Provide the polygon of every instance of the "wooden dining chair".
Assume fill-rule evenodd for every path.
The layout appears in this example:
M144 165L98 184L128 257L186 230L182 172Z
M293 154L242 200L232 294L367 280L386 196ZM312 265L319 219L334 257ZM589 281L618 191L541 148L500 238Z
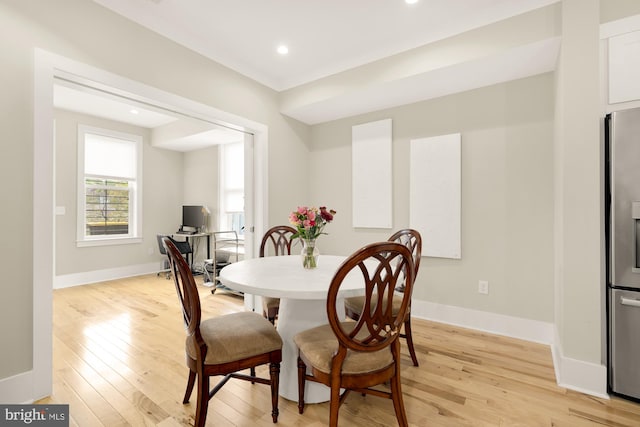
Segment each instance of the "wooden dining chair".
M235 378L270 385L272 405L272 420L276 424L278 416L278 395L280 364L282 359L282 340L276 330L266 319L254 312L239 312L202 320L200 298L191 270L175 244L168 238L164 238L163 242L169 261L182 309L186 332L186 356L189 373L188 381L183 403L188 403L197 379L197 405L195 419L195 427L201 427L205 425L209 401L230 378ZM255 377L255 367L269 363L269 379ZM209 379L213 376L225 376L211 391ZM238 373L250 368L250 375Z
M285 225L271 227L264 235L262 239L259 251L259 257L272 256L291 255L292 237L296 232L295 228ZM278 314L280 301L279 298L264 296L262 297L263 315L273 324L275 324L275 320Z
M414 262L414 281L417 276L421 258L422 241L420 233L416 230L412 229L403 229L393 234L388 240L403 244L411 251ZM406 339L408 349L414 366L420 366L416 354L412 337L411 324L411 305L409 305L404 322L404 332L400 336ZM348 317L357 320L362 312L364 301L364 297L359 297L345 298L345 311ZM402 296L397 293L394 296L394 306L398 309ZM406 283L400 283L395 291L399 292L406 292Z
M330 284L327 297L327 313L329 324L310 329L297 334L293 339L299 351L298 361L299 413L304 412L305 381L314 381L330 387L330 405L329 426L337 427L339 408L350 391L354 391L392 399L394 408L399 425L403 427L408 425L402 397L400 374L400 348L398 337L410 304L414 268L412 254L406 246L395 242L380 242L363 247L344 261L336 272ZM352 281L354 276L364 284L365 291L363 312L357 321L345 321L340 313L344 307L336 307L341 286L348 275ZM394 289L406 277L406 290L396 311L392 305ZM390 383L390 391L372 387L386 383ZM385 298L375 298L376 295L385 295ZM340 394L341 387L345 391Z

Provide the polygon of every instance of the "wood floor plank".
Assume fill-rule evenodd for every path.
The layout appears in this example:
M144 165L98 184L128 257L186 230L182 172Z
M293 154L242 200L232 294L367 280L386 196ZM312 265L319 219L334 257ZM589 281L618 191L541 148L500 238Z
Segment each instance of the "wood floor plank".
M154 274L54 291L53 311L54 365L53 395L40 402L45 403L69 403L71 426L152 426L173 427L194 425L195 392L189 404L182 404L188 371L185 364L184 345L184 328L173 281ZM557 385L549 346L418 319L413 319L412 324L415 346L421 366L413 367L406 345L402 345L402 388L410 426L462 427L467 426L598 426L625 427L640 426L640 404L622 399L602 399L565 389ZM210 400L207 427L271 426L269 387L232 379ZM397 425L392 401L351 393L340 410L340 425L360 427ZM280 398L278 425L286 427L324 426L328 424L328 403L307 405L303 415L298 414L297 403ZM243 301L237 295L220 291L212 295L209 288L201 286L199 290L204 318L243 311ZM259 367L258 374L268 377L267 367Z
M80 358L61 342L55 338L54 345L57 350L67 362L75 367L82 379L91 385L112 407L117 412L127 421L120 425L140 425L144 424L144 417L122 392L112 384L84 360ZM122 382L118 384L124 389Z

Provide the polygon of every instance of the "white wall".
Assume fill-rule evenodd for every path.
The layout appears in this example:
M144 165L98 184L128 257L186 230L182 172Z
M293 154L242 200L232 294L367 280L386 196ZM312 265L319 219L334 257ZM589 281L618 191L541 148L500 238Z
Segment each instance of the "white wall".
M182 194L183 166L183 153L155 148L149 145L149 130L135 126L62 110L55 110L56 128L56 205L65 208L66 214L56 216L56 261L55 274L59 276L152 263L161 266L162 256L157 249L156 233L168 233L176 230L176 224L180 222ZM77 141L77 129L81 124L143 136L143 214L142 243L110 246L76 247Z
M576 388L591 388L596 386L584 380L599 376L599 393L606 393L602 355L601 328L605 320L602 316L603 293L602 244L603 233L602 200L602 168L600 128L599 3L595 0L563 0L563 46L559 60L556 81L556 122L555 171L556 205L555 216L556 242L555 249L556 325L557 337L555 351L556 365L562 365L561 360L577 362L573 377L560 373L558 382L574 384Z
M2 78L0 84L3 95L0 99L0 135L3 159L12 159L0 170L0 176L12 187L5 187L3 201L15 209L3 211L4 218L11 226L5 233L5 238L13 242L12 246L0 248L0 257L3 261L4 279L0 285L3 297L0 302L0 338L4 348L12 348L11 352L0 352L0 396L4 396L1 380L30 372L33 366L33 301L43 296L33 294L33 214L34 98L34 51L37 47L107 71L266 125L269 138L269 187L274 196L268 205L270 218L286 217L286 212L300 200L307 191L307 150L308 128L295 121L285 118L278 112L278 96L274 91L184 48L109 11L93 2L82 0L62 0L54 2L44 2L37 0L7 0L0 3L0 25L3 35L0 40ZM7 395L13 399L20 398L7 389Z
M600 23L603 23L620 19L630 16L640 14L640 3L636 0L600 0L599 10L600 16Z
M337 210L334 222L325 229L329 234L320 238L318 244L321 252L349 254L363 244L378 240L386 240L394 231L409 226L409 143L410 139L460 132L462 136L462 260L423 258L414 295L417 300L546 322L553 322L553 79L551 73L534 77L343 120L312 126L313 151L311 157L312 184L310 202L316 205L326 205ZM393 228L388 230L356 229L351 228L351 126L385 118L393 119ZM489 296L477 293L478 280L489 280ZM430 241L423 240L423 251Z
M183 201L176 207L179 211L182 205L204 205L208 207L211 212L208 224L208 230L213 231L217 230L218 212L219 207L218 203L219 186L218 171L219 167L218 162L219 145L207 148L184 153L184 177L183 184L184 192ZM206 239L202 238L193 239L195 254L194 261L201 264L206 257ZM179 213L181 217L181 210Z

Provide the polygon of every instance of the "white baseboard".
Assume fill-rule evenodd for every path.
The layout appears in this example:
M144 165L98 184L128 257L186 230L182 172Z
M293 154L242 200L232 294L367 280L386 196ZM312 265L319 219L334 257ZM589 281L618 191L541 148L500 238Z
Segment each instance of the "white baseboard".
M556 376L556 380L559 386L583 393L607 399L609 398L607 391L607 368L603 365L570 358L563 355L563 351L558 344L557 331L556 332L555 344L551 348Z
M554 328L553 323L544 322L470 309L454 306L445 305L424 301L412 300L411 315L415 317L491 333L549 345L553 343L554 336L553 332Z
M58 289L93 283L147 274L156 273L162 270L162 264L157 262L143 264L100 270L90 271L65 275L55 276L54 281L53 288Z
M29 404L33 403L33 384L32 371L28 371L8 378L0 379L0 401L4 404Z
M551 349L557 384L562 387L602 398L608 398L607 389L607 374L605 366L565 357L557 344L557 332L554 323L538 321L459 307L439 304L425 301L413 300L411 312L412 317L420 318L486 332L549 345Z

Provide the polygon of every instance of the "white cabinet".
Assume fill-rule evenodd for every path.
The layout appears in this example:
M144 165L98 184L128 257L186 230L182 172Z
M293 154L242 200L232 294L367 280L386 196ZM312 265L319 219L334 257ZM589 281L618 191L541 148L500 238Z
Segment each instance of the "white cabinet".
M609 38L609 104L632 101L640 99L640 30L627 33L615 36Z

